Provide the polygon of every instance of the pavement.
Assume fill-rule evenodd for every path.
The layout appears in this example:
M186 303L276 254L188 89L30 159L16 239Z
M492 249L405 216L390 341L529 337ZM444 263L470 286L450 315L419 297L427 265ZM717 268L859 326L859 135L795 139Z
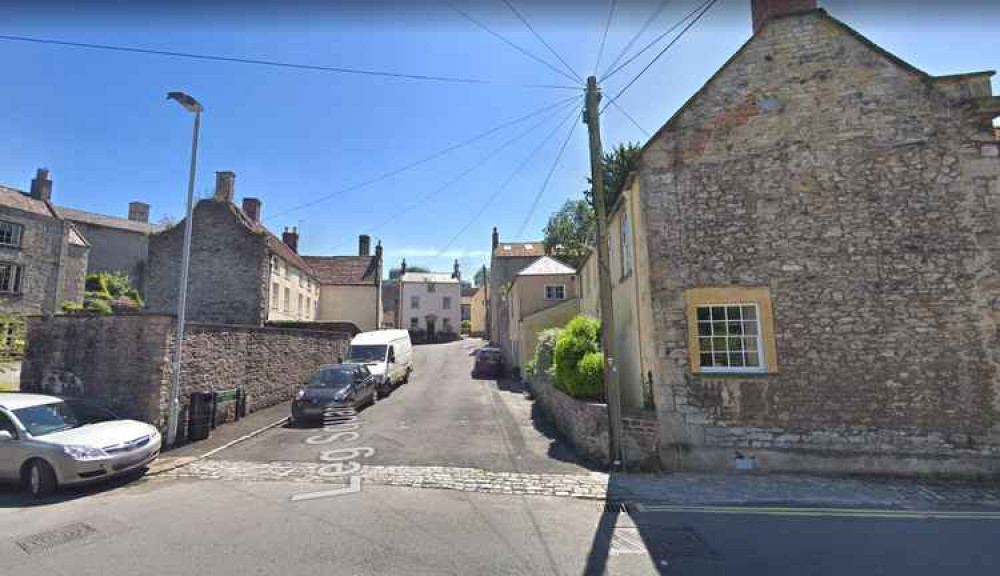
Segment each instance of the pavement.
M189 574L209 570L218 575L271 574L556 574L858 574L917 575L956 571L965 574L995 574L1000 558L1000 496L995 485L919 482L914 480L763 475L729 476L686 475L656 476L609 474L577 459L515 384L470 378L471 351L479 342L467 340L449 344L417 347L414 378L388 398L361 412L348 433L283 427L287 406L272 407L215 430L211 439L165 453L160 467L145 477L67 491L35 503L13 490L0 489L0 572L4 575Z

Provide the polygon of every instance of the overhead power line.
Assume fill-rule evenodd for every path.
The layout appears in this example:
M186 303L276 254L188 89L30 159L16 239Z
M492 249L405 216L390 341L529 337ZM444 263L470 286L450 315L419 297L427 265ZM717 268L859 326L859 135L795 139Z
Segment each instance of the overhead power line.
M536 159L539 152L558 132L565 124L579 113L579 108L574 108L562 121L553 128L525 158L518 166L514 168L496 190L492 193L488 199L466 223L438 252L434 257L439 257L452 247L485 212L514 179L517 175L521 174L524 169L531 161Z
M7 35L0 35L0 40L107 51L153 55L168 57L263 66L343 74L383 77L399 79L477 85L491 85L497 83L483 79L448 76L402 73L379 70L345 67L304 64L270 60L193 53L148 49L125 46L77 42L34 37ZM540 84L523 84L518 86L536 88L579 89L575 86L564 86Z
M512 3L510 0L502 0L515 15L528 29L535 37L541 43L552 53L581 84L585 83L583 79L554 49L535 29L530 23Z
M537 207L542 197L550 182L551 178L559 163L579 122L573 122L571 127L559 151L556 156L542 185L538 192L535 196L525 218L519 228L516 237L521 238Z
M504 122L469 138L407 164L398 167L363 181L354 184L296 206L286 209L264 219L271 220L321 203L355 190L360 189L385 180L404 172L444 156L451 152L480 140L503 129L520 123L551 110L559 108L579 99L578 96L569 97L535 110L518 118Z
M481 157L471 166L440 186L419 197L412 203L402 208L395 208L390 216L372 228L373 232L379 230L416 208L420 207L428 200L452 186L525 136L535 130L546 122L559 111L554 110L538 122L504 142ZM566 102L558 108L561 109L570 103Z
M599 47L597 58L593 70L593 75L596 75L599 68L605 47L608 34L615 10L617 2L616 0L611 0L607 18L605 24Z
M621 50L608 66L607 70L613 69L632 47L639 38L646 32L649 27L660 15L670 0L662 0L659 4L645 21L641 27L624 46ZM604 76L608 75L606 70Z
M670 42L630 81L610 99L610 101L601 108L600 113L603 113L608 107L616 102L639 78L673 46L719 1L717 0L710 0L702 11Z
M527 57L545 66L551 70L573 82L579 82L576 78L551 63L519 45L494 30L462 9L452 2L448 1L447 4L454 10L466 19L477 26ZM579 89L577 86L572 89Z
M638 129L645 135L647 139L651 137L651 133L647 130L641 125L616 101L612 101L611 104L624 116Z
M648 50L659 43L663 38L667 37L686 22L700 13L707 10L716 0L706 0L690 12L682 19L648 43L641 49L630 57L624 62L610 70L600 79L602 83L618 72L626 67Z

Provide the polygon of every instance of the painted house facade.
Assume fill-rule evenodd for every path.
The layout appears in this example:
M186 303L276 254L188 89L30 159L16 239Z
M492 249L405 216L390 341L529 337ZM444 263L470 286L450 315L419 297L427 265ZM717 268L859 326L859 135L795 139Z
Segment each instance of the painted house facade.
M542 256L518 273L509 287L507 296L509 315L507 321L511 334L508 346L512 354L511 366L519 368L522 372L527 363L533 358L538 335L541 331L549 328L562 327L580 312L576 270L548 256Z
M317 319L321 321L351 322L363 331L379 330L384 317L382 285L383 256L381 244L376 245L374 255L370 254L370 236L362 235L359 239L358 256L305 256L304 258L317 276L320 288L319 311Z
M509 322L511 316L509 294L511 285L516 275L540 257L545 255L543 242L500 242L498 230L494 228L492 234L492 243L488 297L488 317L487 322L490 331L489 338L492 343L500 348L507 366L513 366L513 350L511 344L513 336Z
M446 336L459 334L461 325L461 284L453 275L436 273L406 272L399 277L399 321L403 323L403 328L423 335L430 341Z
M652 391L658 420L661 464L668 470L731 470L738 464L763 470L916 473L1000 473L1000 235L1000 153L991 122L1000 115L1000 99L992 95L989 72L933 77L890 54L809 1L753 1L754 35L644 146L630 194L616 214L641 230L630 237L646 250L652 342L639 365L655 365ZM638 319L645 322L646 289L618 282L617 294L634 293ZM632 338L642 342L642 327L635 325Z

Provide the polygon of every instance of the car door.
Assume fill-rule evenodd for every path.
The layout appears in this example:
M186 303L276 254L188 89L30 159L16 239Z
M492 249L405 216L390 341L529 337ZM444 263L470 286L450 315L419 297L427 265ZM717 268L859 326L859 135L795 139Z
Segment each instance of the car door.
M359 366L358 371L359 387L360 385L359 397L364 397L366 403L374 400L373 396L375 392L374 385L374 379L366 366Z
M23 448L21 435L11 419L4 411L0 410L0 431L4 431L9 433L11 437L8 439L0 439L0 479L7 481L15 481L19 479L19 472L18 468L23 461Z

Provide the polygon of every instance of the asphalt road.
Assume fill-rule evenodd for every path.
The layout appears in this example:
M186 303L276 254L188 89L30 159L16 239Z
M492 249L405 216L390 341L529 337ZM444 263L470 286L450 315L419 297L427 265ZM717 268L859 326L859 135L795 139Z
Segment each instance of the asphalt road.
M466 467L505 472L556 473L587 473L586 463L579 461L573 451L538 416L537 409L519 386L493 380L472 378L473 350L482 345L481 340L463 340L450 343L414 347L414 371L409 382L397 388L392 394L360 412L361 438L352 445L371 447L375 454L365 459L365 464ZM278 427L217 455L219 459L263 462L278 461L317 461L320 448L305 441L320 431L321 423L312 428Z

